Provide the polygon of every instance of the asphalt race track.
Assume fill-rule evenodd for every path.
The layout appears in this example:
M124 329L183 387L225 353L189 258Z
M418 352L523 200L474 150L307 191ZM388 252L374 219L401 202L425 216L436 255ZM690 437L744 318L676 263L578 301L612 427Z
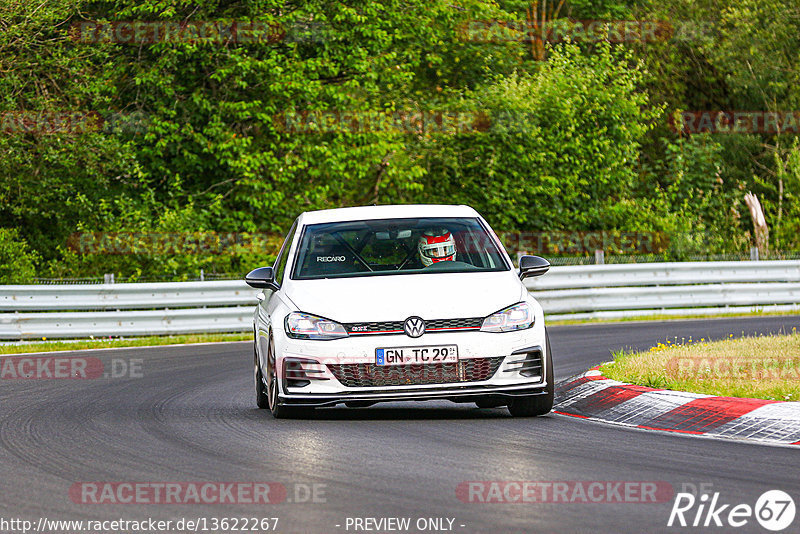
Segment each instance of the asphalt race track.
M277 532L354 532L346 518L409 517L413 528L418 518L452 518L454 532L661 532L694 531L729 532L732 528L667 528L673 498L658 504L620 503L469 503L458 499L455 488L468 481L666 481L677 492L686 484L705 484L724 503L754 505L760 495L771 488L785 490L800 504L799 448L767 446L621 428L558 415L529 419L512 419L505 409L478 410L474 405L443 402L380 405L362 409L321 409L314 420L276 420L254 405L251 343L227 344L92 352L110 370L112 358L141 368L141 375L90 380L0 380L0 517L30 519L155 519L247 517L279 517ZM551 327L550 333L558 380L609 359L611 350L626 347L646 348L667 338L723 338L733 335L787 331L800 324L800 316ZM304 500L310 487L317 485L317 502L269 504L86 504L73 502L68 491L75 483L88 482L169 482L206 481L277 482L287 487L289 501ZM736 532L765 532L753 518ZM799 517L787 531L797 532Z

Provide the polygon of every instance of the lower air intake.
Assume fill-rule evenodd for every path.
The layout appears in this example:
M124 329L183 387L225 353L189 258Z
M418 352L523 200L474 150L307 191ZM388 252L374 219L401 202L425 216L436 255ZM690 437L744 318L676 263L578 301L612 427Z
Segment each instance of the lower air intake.
M467 359L448 363L403 365L393 366L380 366L368 363L364 364L327 364L328 368L341 384L347 387L372 387L435 384L441 384L465 382L475 382L487 380L493 376L505 357Z

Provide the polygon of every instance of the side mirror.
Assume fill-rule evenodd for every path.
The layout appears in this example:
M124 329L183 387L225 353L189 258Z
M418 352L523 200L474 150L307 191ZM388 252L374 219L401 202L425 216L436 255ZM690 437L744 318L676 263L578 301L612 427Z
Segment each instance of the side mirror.
M544 258L537 256L522 256L519 261L520 271L519 275L521 279L532 276L539 276L544 274L550 269L550 263Z
M275 281L274 271L272 267L263 267L252 270L245 277L245 282L250 286L254 288L278 290L279 288Z

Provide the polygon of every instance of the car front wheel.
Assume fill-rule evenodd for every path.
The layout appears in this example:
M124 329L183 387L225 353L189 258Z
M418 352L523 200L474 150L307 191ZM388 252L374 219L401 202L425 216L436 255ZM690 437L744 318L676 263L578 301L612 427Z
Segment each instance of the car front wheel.
M261 409L269 409L268 395L265 386L263 377L256 350L254 348L254 376L256 399L257 406Z

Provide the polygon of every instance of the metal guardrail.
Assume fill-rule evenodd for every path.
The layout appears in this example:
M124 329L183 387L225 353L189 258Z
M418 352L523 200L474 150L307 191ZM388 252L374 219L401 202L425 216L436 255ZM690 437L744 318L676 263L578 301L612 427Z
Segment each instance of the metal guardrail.
M783 312L800 310L800 260L783 260L777 261L660 263L569 266L552 268L549 273L540 278L526 279L526 286L542 305L550 320L568 319L617 318L652 315L688 316L724 313Z
M791 311L800 310L800 260L785 261L622 264L554 267L543 277L526 279L526 285L542 305L549 319L617 318L648 315L701 315L726 312ZM155 335L209 332L246 332L252 328L251 320L257 292L239 280L199 282L29 286L0 286L0 339L20 339Z
M41 313L0 314L0 339L83 338L91 336L137 336L200 333L245 332L252 330L253 306L238 307L190 308L171 310L92 312Z
M249 287L242 280L229 281L112 284L67 285L0 286L0 311L106 310L118 310L228 306L254 304L257 291Z
M800 282L800 260L785 260L783 261L747 261L615 264L553 267L544 277L526 279L526 287L534 291L575 288L591 288L623 286L687 285L713 283Z

